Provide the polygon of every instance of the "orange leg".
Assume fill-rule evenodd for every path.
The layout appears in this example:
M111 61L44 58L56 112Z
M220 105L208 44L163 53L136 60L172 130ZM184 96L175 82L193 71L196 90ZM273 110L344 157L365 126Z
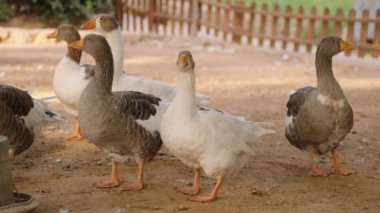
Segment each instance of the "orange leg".
M124 184L120 187L120 191L138 191L142 189L143 189L144 185L144 162L140 162L142 163L138 163L139 173L138 171L138 176L137 181L131 184Z
M98 188L110 188L119 186L121 183L121 182L118 176L118 162L114 160L112 162L112 169L111 176L111 180L105 181L98 183L97 183L94 185Z
M220 176L217 176L216 181L217 181L215 186L213 190L210 194L211 195L205 196L194 196L189 199L190 201L206 203L204 202L211 202L215 200L218 192L220 188L221 184L223 180L223 176L222 175L218 175Z
M199 168L194 170L195 173L192 187L189 187L177 188L176 191L184 194L191 195L195 195L199 194L201 186L200 185L200 170Z
M75 132L71 135L65 138L66 141L77 141L83 139L83 136L81 135L79 122L77 119L76 123Z
M333 165L333 173L342 175L347 176L351 174L353 174L357 173L356 171L352 170L346 169L342 167L341 166L338 155L336 149L334 149L330 152L332 153Z
M328 172L320 168L320 166L316 163L314 157L315 159L314 151L313 149L309 149L308 152L310 161L311 161L312 172L312 176L319 176L326 177L328 176Z

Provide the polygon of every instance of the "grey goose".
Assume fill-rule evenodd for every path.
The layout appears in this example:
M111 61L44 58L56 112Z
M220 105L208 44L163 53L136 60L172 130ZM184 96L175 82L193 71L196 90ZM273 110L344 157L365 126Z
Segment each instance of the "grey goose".
M133 159L137 162L139 170L137 181L132 184L125 184L121 186L121 190L141 190L144 185L143 179L144 169L144 164L155 156L160 149L162 142L158 129L149 128L149 125L143 125L142 122L158 122L162 119L157 117L163 114L160 108L161 100L153 96L134 91L112 92L113 74L114 69L111 49L105 38L99 35L91 34L69 45L70 47L81 49L92 56L95 60L96 64L95 75L90 80L80 97L79 104L79 120L81 131L85 137L92 141L95 145L108 154L113 158L112 167L111 180L96 184L97 187L114 187L120 185L121 182L118 176L118 162L123 162L129 159ZM152 127L160 125L154 124Z
M291 94L287 103L286 130L286 137L292 145L299 149L307 151L311 162L312 172L312 176L328 176L328 172L319 167L315 160L315 153L319 154L332 153L332 159L333 163L332 172L343 175L348 175L356 172L343 168L340 163L337 152L337 148L341 142L351 130L353 126L353 111L342 89L333 74L332 65L332 57L340 52L353 49L353 46L340 38L341 37L331 36L322 39L317 47L315 63L317 79L317 87L308 86L303 88L298 89L292 94Z

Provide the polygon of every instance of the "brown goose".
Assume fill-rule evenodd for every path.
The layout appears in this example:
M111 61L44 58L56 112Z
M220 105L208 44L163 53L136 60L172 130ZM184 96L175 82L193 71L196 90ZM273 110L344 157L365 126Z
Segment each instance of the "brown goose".
M70 47L81 49L94 57L96 64L95 74L82 93L79 103L79 121L81 125L81 132L98 147L113 157L111 180L97 184L97 187L112 187L120 185L117 168L117 163L125 161L129 159L133 159L137 162L139 169L138 179L135 183L121 186L121 190L139 190L143 188L143 173L144 163L153 158L158 152L162 144L162 141L158 129L151 128L141 125L142 121L155 123L160 120L164 110L161 109L160 99L153 96L137 92L112 92L113 72L113 61L110 47L104 37L98 35L90 34L83 39L71 44Z
M348 175L356 172L342 167L339 161L336 149L344 138L350 131L353 125L353 112L339 84L334 77L332 69L332 57L341 51L353 49L352 45L337 37L333 36L322 39L318 46L316 54L316 61L317 87L315 88L310 86L298 89L294 93L290 95L287 105L286 130L286 137L292 145L302 150L307 150L311 161L313 176L328 176L328 172L321 169L314 159L314 154L324 154L331 151L333 163L332 172L343 175Z
M93 75L95 67L95 65L84 64L80 65L82 51L77 49L71 48L67 48L67 53L60 61L55 68L53 79L53 88L55 93L62 104L65 110L72 115L78 116L78 110L80 94L81 94L88 82L89 77ZM79 32L72 26L67 24L64 24L59 26L56 30L47 36L47 38L52 38L58 41L64 41L68 44L81 39ZM79 123L77 122L74 134L69 136L64 139L68 140L78 140L82 139L79 129Z
M34 133L32 129L26 124L22 116L27 116L33 107L34 105L33 100L30 95L26 92L11 86L4 85L0 85L0 135L8 136L9 142L9 155L11 159L16 155L20 154L31 146L33 142L34 138Z

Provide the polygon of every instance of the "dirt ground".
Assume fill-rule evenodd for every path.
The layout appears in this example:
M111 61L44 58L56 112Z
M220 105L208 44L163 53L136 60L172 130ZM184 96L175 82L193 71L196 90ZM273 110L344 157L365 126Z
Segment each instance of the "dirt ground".
M124 67L129 74L140 75L175 85L175 61L179 51L185 49L191 50L196 62L197 91L209 95L212 101L211 106L234 114L246 116L249 120L271 122L276 131L275 135L267 137L255 147L256 154L242 170L234 176L226 178L217 200L213 203L201 204L188 201L186 196L175 192L174 187L190 184L193 176L192 170L171 155L160 155L147 165L145 190L137 192L119 192L118 188L110 189L98 189L93 187L92 183L109 178L111 166L109 158L88 141L66 142L62 139L73 131L75 118L65 112L58 100L50 100L48 104L62 115L61 123L48 124L24 158L18 160L13 171L15 182L20 191L32 194L39 199L40 205L36 212L120 212L322 212L380 212L380 146L379 141L380 131L380 71L380 63L373 60L364 62L359 60L340 57L334 60L334 72L354 110L355 122L353 130L345 139L339 150L344 166L357 170L358 174L346 177L331 175L327 178L311 177L307 155L290 145L284 136L284 119L288 91L308 84L315 85L316 81L313 54L293 53L213 42L202 39L193 40L189 39L133 36L127 35L125 47L126 51ZM35 97L44 97L54 94L51 82L55 65L66 51L64 44L42 43L28 45L0 44L0 82L32 90ZM120 165L120 176L126 182L135 181L137 169L134 163ZM203 194L209 193L215 181L202 176ZM329 155L321 157L319 161L324 168L330 168L331 162ZM88 55L84 55L84 62L93 62Z

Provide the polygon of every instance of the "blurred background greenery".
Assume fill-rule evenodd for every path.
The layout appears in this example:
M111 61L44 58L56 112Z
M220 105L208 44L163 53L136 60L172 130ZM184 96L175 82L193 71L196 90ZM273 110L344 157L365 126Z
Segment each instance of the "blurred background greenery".
M0 21L6 21L10 19L15 16L23 15L30 16L34 16L38 17L41 21L45 22L49 25L55 25L59 23L66 22L76 24L80 21L87 18L91 15L97 13L108 13L113 12L114 8L113 3L115 2L112 0L0 0Z
M309 10L314 5L317 9L318 14L322 14L324 8L329 8L330 10L330 14L335 14L335 13L338 8L342 8L344 12L344 14L348 14L349 10L351 9L353 5L353 1L351 0L243 0L247 6L254 2L261 8L262 4L266 3L269 7L270 10L273 10L275 4L279 4L281 10L285 10L286 6L287 5L291 5L293 8L293 10L297 10L298 7L303 6L305 10L305 12ZM234 2L237 0L233 0L230 2Z

